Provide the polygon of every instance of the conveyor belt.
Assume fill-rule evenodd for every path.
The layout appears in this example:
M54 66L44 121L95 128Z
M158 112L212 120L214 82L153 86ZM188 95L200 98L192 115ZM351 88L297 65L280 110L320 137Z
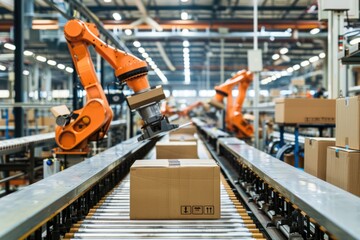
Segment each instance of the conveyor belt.
M130 220L129 216L130 202L130 186L129 177L127 177L117 186L92 209L89 212L86 219L74 225L70 232L66 235L65 239L143 239L141 238L173 239L262 239L263 235L250 218L245 208L241 205L224 178L222 178L221 191L221 219L215 220ZM198 154L200 158L210 158L211 156L204 145L202 141L198 140ZM153 148L145 158L155 158L155 152ZM166 141L168 137L166 135L161 141Z
M221 188L221 219L215 220L129 220L129 197L130 199L129 190L130 188L129 177L127 177L109 194L92 209L90 211L86 219L77 224L71 229L70 233L66 234L65 239L135 239L148 238L171 239L207 239L261 239L263 236L256 227L244 208L238 201L224 179Z

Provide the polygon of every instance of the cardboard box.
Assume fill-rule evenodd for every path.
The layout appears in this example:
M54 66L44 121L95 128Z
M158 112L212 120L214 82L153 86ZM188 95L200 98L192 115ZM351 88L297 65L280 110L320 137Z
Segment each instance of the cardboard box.
M295 98L281 98L275 100L275 123L285 123L294 124L298 123L305 124L335 124L335 99L317 99Z
M303 78L296 78L298 79L293 79L291 80L291 84L295 86L304 86L305 84L305 79Z
M183 127L178 129L171 132L170 135L177 134L185 134L194 135L197 131L196 127L193 125L188 125L190 126Z
M198 159L194 160L186 159L180 159L178 160L139 160L134 163L130 170L130 219L216 219L220 218L220 170L214 160L210 159Z
M290 154L284 154L284 162L292 166L295 166L295 158L293 153L288 153ZM304 168L304 158L300 157L299 158L299 166L297 167L301 168Z
M353 97L345 98L340 98L336 100L336 146L358 150L360 150L360 96Z
M326 177L327 149L330 146L335 146L335 138L306 138L305 141L305 154L304 171L325 181Z
M165 99L165 95L163 89L161 85L160 85L141 93L136 93L130 96L126 97L127 102L130 109L133 110L145 105L152 103L161 101L161 100Z
M181 142L177 141L179 142L158 142L156 145L156 158L159 159L198 159L197 148L197 142Z
M169 137L169 139L171 142L182 141L188 142L187 141L193 142L197 142L197 138L194 137L194 135L184 134L172 134Z
M281 94L280 89L270 89L270 96L273 97L279 97Z
M327 151L327 160L326 177L326 181L345 190L358 196L360 196L360 151L355 150L351 150L337 147L329 147Z

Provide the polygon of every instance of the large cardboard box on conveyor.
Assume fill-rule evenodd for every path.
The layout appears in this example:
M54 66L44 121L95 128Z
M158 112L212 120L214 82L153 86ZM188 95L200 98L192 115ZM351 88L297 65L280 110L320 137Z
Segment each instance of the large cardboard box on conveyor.
M275 122L280 123L297 124L295 123L304 124L335 124L335 99L317 99L295 98L280 98L275 100Z
M305 154L304 171L325 181L326 179L326 175L327 153L327 148L330 146L335 146L335 138L317 138L313 137L315 138L306 138L305 141Z
M326 181L345 190L358 196L360 196L360 151L336 147L329 147L327 151L327 160L326 177Z
M220 170L214 160L210 159L196 159L196 161L189 159L179 159L177 160L139 160L134 163L130 170L130 219L216 219L220 218Z
M193 135L187 134L170 134L169 138L170 142L184 141L186 142L188 141L193 142L197 142L197 138Z
M358 150L360 150L360 96L353 97L345 98L340 98L336 100L336 146Z
M156 158L159 159L198 159L197 142L158 142L156 145Z

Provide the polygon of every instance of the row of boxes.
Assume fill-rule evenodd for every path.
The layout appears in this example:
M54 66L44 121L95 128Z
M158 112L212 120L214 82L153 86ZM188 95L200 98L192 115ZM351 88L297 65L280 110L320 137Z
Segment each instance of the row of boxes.
M307 138L305 144L305 165L304 170L309 173L347 191L356 195L360 196L360 97L351 97L349 98L341 98L336 100L336 138Z
M156 145L157 160L137 160L132 166L130 170L130 219L216 219L220 218L220 169L213 159L198 159L198 147L197 140L194 136L195 127L191 127L187 129L180 129L171 134L170 138L171 142L158 142Z

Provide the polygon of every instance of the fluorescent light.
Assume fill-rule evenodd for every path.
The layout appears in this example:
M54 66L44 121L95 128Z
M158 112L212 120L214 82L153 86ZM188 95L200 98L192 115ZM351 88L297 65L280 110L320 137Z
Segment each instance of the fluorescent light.
M141 53L141 54L145 52L145 49L143 47L139 47L141 48L138 48L139 53Z
M305 67L309 65L311 63L307 60L304 61L299 64L303 67Z
M275 81L277 79L275 75L274 74L271 78L272 81Z
M352 39L349 43L351 44L349 45L354 45L360 43L360 37Z
M183 48L183 52L184 54L188 54L190 52L189 48Z
M285 47L280 49L280 54L284 55L284 54L288 53L289 49L288 51L288 48Z
M282 74L281 76L281 73L276 73L275 76L277 78L281 78Z
M134 47L138 47L137 48L141 47L141 43L138 41L134 41L133 43Z
M120 21L122 18L120 14L121 13L115 12L112 14L113 18L117 21Z
M188 0L181 0L181 2L188 2Z
M148 53L144 52L142 55L143 59L144 57L145 59L149 57Z
M65 65L62 64L58 64L57 67L61 70L65 69Z
M314 35L319 33L320 31L320 29L319 28L315 28L311 30L310 29L310 34Z
M40 55L38 55L37 57L36 55L36 60L40 61L41 62L46 62L47 59L44 57Z
M27 70L23 70L23 75L27 75L26 76L30 74L31 73Z
M287 70L288 73L292 73L294 71L293 67L289 67Z
M2 65L0 65L0 69L1 71L5 71L6 69L6 67Z
M321 59L322 59L326 57L326 54L324 53L320 53L319 56Z
M300 65L298 64L297 64L293 66L294 71L296 71L300 69Z
M148 63L152 61L152 58L148 57L147 56L146 60Z
M66 71L70 73L73 73L74 69L73 71L73 68L69 67L66 67L65 70Z
M104 0L105 3L109 3L113 1L111 0Z
M183 28L182 33L189 33L189 29L184 29Z
M190 45L190 44L188 40L184 40L183 43L183 47L189 47Z
M279 54L276 54L272 55L272 57L273 60L277 60L281 57L280 56Z
M132 34L132 30L131 29L127 29L124 31L126 35L130 36Z
M5 43L4 46L4 48L11 50L15 50L16 48L16 46L10 43Z
M52 66L55 66L56 65L56 61L52 60L48 60L47 63Z
M274 36L270 36L269 40L272 41L276 40L275 39L275 37Z
M315 62L319 60L319 57L317 56L313 56L315 57L311 57L309 60L310 64L311 63Z
M181 15L181 19L184 20L188 20L189 16L187 12L182 12Z
M32 56L33 54L33 52L26 50L23 52L25 56Z

